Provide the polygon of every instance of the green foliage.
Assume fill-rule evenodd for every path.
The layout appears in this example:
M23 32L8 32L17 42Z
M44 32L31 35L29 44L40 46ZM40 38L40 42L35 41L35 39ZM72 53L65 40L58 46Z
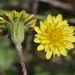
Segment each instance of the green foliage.
M11 10L6 10L0 9L0 16L2 16L5 12L9 13L10 11Z
M0 68L4 69L8 69L15 61L16 57L15 51L12 47L11 49L10 43L8 38L8 41L6 37L0 37Z

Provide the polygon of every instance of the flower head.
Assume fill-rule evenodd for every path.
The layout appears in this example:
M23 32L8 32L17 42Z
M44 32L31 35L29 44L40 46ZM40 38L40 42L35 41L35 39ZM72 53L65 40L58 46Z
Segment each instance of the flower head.
M25 10L20 11L22 12L18 12L14 10L10 13L6 13L2 16L4 17L0 17L0 21L1 27L0 28L1 28L3 24L4 27L2 28L6 27L4 28L7 29L9 34L11 38L13 43L16 45L21 45L22 41L23 42L25 34L24 33L26 32L35 25L36 21L36 19L34 19L34 15L29 16L28 13L27 14ZM2 32L2 31L1 30L1 32Z
M68 20L62 20L62 15L60 14L56 16L57 17L50 15L48 15L47 19L43 21L40 21L40 26L39 27L37 26L34 27L34 30L38 33L35 35L34 42L41 44L37 47L38 52L39 51L44 50L46 53L46 59L50 59L52 55L55 56L55 55L60 56L60 55L67 56L68 55L67 50L69 50L73 48L74 48L74 46L72 42L75 42L74 29L74 27L70 26L69 25L67 21Z

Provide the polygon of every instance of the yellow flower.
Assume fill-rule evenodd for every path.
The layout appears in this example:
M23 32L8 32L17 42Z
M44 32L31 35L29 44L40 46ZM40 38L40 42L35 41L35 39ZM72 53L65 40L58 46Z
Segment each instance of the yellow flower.
M60 55L67 56L68 55L67 50L72 50L70 49L74 48L74 46L73 42L75 42L74 29L74 27L73 26L69 26L68 22L66 21L68 20L62 20L62 16L60 13L59 15L55 17L56 16L48 15L48 16L46 20L42 21L40 21L40 26L39 27L37 26L34 27L34 30L38 33L35 35L34 42L39 43L41 44L37 47L38 52L39 51L44 50L46 53L46 59L50 59L52 55L55 56L55 55L60 56Z

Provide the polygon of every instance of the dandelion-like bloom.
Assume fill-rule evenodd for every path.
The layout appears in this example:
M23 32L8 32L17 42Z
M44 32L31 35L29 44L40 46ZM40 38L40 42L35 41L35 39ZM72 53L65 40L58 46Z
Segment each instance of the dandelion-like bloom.
M34 42L39 43L41 44L37 47L38 52L39 51L44 50L46 53L46 59L50 59L52 55L55 56L55 55L60 56L60 55L67 56L68 55L67 50L69 50L73 48L74 48L74 46L73 42L75 42L74 29L74 27L73 26L69 26L68 22L66 21L68 20L62 20L62 15L60 14L56 16L57 17L50 15L48 15L47 19L43 21L40 21L40 26L39 27L37 26L34 27L34 30L38 33L35 35Z

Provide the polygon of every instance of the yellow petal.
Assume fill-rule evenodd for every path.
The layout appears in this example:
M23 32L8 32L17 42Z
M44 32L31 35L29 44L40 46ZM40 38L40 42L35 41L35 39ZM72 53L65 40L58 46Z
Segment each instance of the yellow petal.
M54 44L50 44L50 48L53 54L54 57L55 55L55 48L56 50L55 46L52 45Z
M41 21L40 22L40 28L43 30L47 28L45 23Z
M47 38L39 34L37 34L34 36L41 40L45 40Z
M40 27L41 31L45 31L44 27L40 25Z
M52 23L52 17L53 19L52 15L48 15L47 20L48 24L51 23Z
M62 25L67 26L69 26L68 22L69 21L65 20L63 22L62 20Z
M73 44L70 42L66 44L67 49L71 49L74 48L74 44Z
M55 20L56 24L58 21L62 21L62 15L60 14L58 15L57 16Z
M75 42L75 36L71 36L73 37L66 37L63 39L71 42Z
M43 45L39 45L37 48L38 52L39 51L44 49L44 46Z
M56 26L56 28L61 28L62 26L62 22L60 20Z
M60 55L60 53L58 49L56 47L55 51L55 55L56 53L59 57Z
M74 26L71 26L68 28L70 33L73 33L75 29Z
M48 50L46 54L46 59L50 59L52 55L52 51L50 51Z
M40 27L35 26L34 29L36 32L40 34L41 32L42 31L38 28Z
M49 46L47 44L45 47L45 51L46 53L49 49Z
M34 38L34 42L39 43L40 43L40 40L38 38Z
M75 36L70 37L72 38L71 41L71 42L75 42Z
M67 51L64 47L60 47L60 52L63 56L67 56L68 55Z
M40 37L42 35L38 34L35 34L35 37Z
M43 44L45 44L49 41L47 40L42 40L41 43Z

